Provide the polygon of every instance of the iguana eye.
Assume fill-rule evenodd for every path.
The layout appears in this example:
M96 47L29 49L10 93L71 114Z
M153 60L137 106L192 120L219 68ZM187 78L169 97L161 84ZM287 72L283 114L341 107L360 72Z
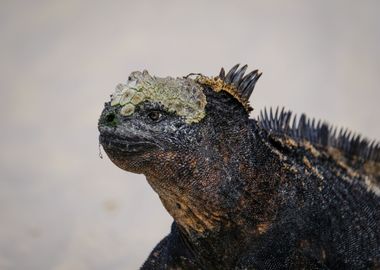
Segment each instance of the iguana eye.
M157 121L161 118L162 114L158 111L152 111L148 113L148 116L151 120L156 121Z

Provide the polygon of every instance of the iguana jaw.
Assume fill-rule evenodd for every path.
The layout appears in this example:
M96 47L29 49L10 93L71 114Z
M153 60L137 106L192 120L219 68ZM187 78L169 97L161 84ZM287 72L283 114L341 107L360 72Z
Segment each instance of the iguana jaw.
M143 155L148 154L160 148L157 144L151 141L137 137L132 135L123 137L119 136L109 128L100 126L99 129L100 133L99 138L99 143L101 144L107 155L114 164L120 168L134 173L144 173L144 166L140 165L144 163Z

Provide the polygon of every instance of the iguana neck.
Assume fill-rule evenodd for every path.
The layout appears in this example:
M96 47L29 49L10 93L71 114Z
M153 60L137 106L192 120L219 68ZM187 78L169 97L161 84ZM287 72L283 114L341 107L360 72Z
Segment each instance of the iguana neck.
M173 160L165 165L152 168L146 175L149 182L153 188L158 194L164 206L174 219L187 239L198 249L208 253L232 259L231 253L243 248L245 244L252 243L250 237L258 237L265 232L275 216L276 210L279 204L277 200L277 187L281 177L277 172L280 162L277 156L273 154L268 146L249 125L245 125L237 132L227 134L220 131L216 133L218 138L212 137L214 144L209 141L204 142L205 147L196 152L177 151L168 156Z

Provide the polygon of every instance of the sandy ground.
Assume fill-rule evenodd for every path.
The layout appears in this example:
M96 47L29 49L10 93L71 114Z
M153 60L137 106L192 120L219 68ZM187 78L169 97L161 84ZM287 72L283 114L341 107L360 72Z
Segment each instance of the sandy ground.
M306 112L311 116L324 119L341 126L347 126L372 138L380 138L379 114L380 26L379 1L142 1L4 1L0 2L0 195L0 269L8 270L75 269L137 269L157 242L169 231L171 217L165 212L158 198L142 176L122 172L106 158L98 158L97 119L105 102L117 83L125 81L131 71L146 68L153 74L179 76L192 72L200 72L210 75L216 74L221 66L230 67L236 63L248 63L251 68L260 68L264 73L257 86L251 102L255 108L254 115L266 105L283 105L298 113Z

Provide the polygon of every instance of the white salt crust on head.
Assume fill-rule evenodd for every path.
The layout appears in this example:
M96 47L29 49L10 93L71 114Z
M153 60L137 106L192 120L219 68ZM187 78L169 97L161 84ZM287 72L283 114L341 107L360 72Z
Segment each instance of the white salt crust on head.
M140 72L136 71L131 73L126 84L119 84L115 90L111 97L111 106L121 105L122 107L119 113L125 116L132 116L137 105L145 101L160 103L169 112L175 113L179 116L184 117L185 121L190 124L198 122L204 118L205 114L205 107L207 103L205 94L204 94L201 86L196 82L189 78L179 78L165 77L167 78L151 77L147 71Z

